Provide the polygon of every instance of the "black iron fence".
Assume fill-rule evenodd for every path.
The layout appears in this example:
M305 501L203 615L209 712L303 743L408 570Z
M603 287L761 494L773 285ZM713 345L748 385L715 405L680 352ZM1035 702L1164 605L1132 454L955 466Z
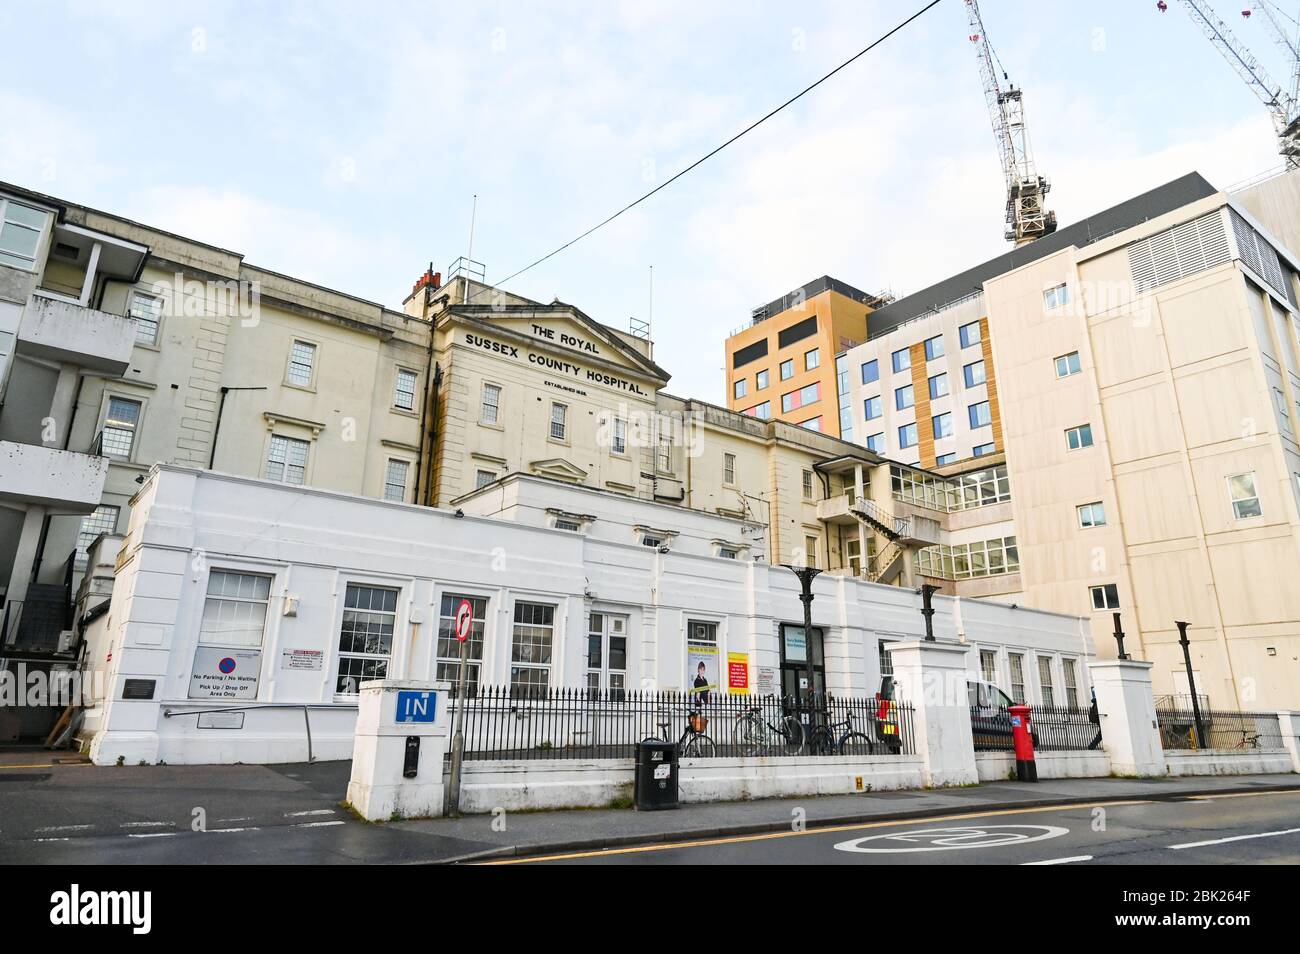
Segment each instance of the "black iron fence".
M811 705L775 696L742 696L711 692L703 695L670 691L598 690L559 688L537 691L506 687L481 686L465 701L465 760L589 759L634 757L636 744L649 737L680 743L682 757L796 756L815 757L843 754L881 755L914 754L912 707L892 701L882 706L874 699L819 695ZM449 707L454 726L458 701L452 698Z
M1030 722L1035 751L1074 751L1100 748L1100 732L1091 710L1068 707L1046 706L1030 706ZM976 751L1014 752L1010 714L1003 708L972 706L971 710L972 736Z
M1189 708L1166 707L1157 708L1157 718L1162 745L1165 750L1187 750L1206 749L1246 751L1283 748L1284 744L1278 717L1275 713L1255 713L1202 708L1200 712L1203 737L1198 739L1195 710Z

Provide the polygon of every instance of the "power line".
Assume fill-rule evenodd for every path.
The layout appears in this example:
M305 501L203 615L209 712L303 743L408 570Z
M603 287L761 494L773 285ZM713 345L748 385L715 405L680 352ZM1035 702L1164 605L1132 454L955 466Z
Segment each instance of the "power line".
M665 181L574 238L504 278L497 285L502 286L581 241L640 204L710 159L809 93L939 4L942 0L931 1L858 52L812 83Z

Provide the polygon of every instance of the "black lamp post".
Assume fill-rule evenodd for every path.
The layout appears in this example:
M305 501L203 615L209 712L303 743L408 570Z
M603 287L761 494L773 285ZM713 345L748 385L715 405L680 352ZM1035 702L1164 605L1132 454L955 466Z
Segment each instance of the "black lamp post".
M1189 641L1187 634L1188 623L1183 621L1176 621L1175 625L1178 629L1180 634L1179 642L1182 648L1184 659L1197 735L1198 748L1205 749L1205 737L1203 725L1190 656Z
M784 565L798 576L801 587L800 599L803 605L806 677L808 686L806 697L811 718L813 696L815 691L815 676L812 647L812 624L811 607L814 597L812 591L812 582L822 571L812 566L804 566Z
M1125 635L1122 630L1121 625L1121 616L1120 612L1113 612L1114 631L1114 637L1117 643L1119 660L1127 660L1131 658L1125 651L1124 644Z
M925 626L925 641L935 641L933 630L932 619L935 611L932 605L932 595L940 588L932 584L922 584L920 591L922 598L922 607L921 612L924 618Z

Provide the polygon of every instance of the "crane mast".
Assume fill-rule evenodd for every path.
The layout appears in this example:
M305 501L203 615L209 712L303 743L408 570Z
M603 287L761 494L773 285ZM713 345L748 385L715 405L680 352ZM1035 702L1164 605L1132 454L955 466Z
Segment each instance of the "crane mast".
M1279 140L1279 153L1285 158L1288 169L1300 169L1300 118L1297 114L1297 104L1294 79L1290 92L1273 81L1256 58L1235 37L1227 26L1203 0L1177 0L1196 24L1239 76L1270 111ZM1286 46L1290 45L1269 10L1265 6L1265 19L1276 27ZM1157 5L1162 12L1168 7L1162 0Z
M975 47L988 110L1002 166L1007 189L1005 237L1019 246L1056 231L1056 215L1045 208L1045 197L1050 189L1049 181L1036 173L1025 118L1022 91L1008 82L1005 89L1001 84L993 50L987 38L977 0L966 0L970 39Z
M1300 25L1291 17L1287 17L1298 32L1294 34L1288 32L1278 19L1279 12L1274 4L1265 0L1253 0L1250 9L1243 11L1243 16L1248 16L1252 10L1261 15L1273 40L1291 66L1291 76L1290 97L1293 102L1300 102Z

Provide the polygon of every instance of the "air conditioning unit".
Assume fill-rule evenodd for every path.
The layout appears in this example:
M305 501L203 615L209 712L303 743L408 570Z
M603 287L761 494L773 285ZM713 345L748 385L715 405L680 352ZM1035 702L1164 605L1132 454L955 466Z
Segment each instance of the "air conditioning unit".
M59 635L56 653L63 654L71 653L75 647L76 641L75 632L72 630L64 630Z

